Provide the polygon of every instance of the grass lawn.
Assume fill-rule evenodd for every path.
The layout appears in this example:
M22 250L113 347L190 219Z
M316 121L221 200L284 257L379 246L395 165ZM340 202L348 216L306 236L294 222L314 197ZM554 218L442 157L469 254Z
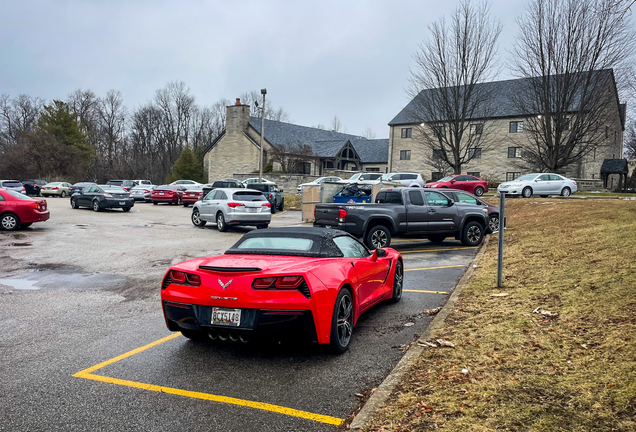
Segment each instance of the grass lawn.
M595 193L585 191L587 192L577 192L571 196L575 197L579 196L584 197L618 197L629 198L636 197L636 193L627 193L607 192Z
M611 200L592 205L588 200L508 200L503 290L496 288L497 236L493 236L479 267L437 337L452 341L456 348L428 348L368 429L374 431L414 431L436 429L456 431L636 431L636 201ZM554 316L532 313L537 308L551 312Z

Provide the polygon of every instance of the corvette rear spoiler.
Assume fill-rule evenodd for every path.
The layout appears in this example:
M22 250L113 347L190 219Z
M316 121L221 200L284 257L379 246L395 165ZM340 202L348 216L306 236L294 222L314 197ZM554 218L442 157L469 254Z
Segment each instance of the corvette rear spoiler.
M252 272L259 272L263 270L261 268L251 267L223 267L209 266L201 265L197 269L219 272L235 273Z

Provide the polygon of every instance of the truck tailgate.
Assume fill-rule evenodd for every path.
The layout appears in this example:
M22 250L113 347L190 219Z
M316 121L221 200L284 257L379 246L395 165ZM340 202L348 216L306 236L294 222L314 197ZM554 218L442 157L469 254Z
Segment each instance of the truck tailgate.
M315 223L323 225L332 226L337 226L339 222L339 211L342 207L336 204L316 204L315 219Z

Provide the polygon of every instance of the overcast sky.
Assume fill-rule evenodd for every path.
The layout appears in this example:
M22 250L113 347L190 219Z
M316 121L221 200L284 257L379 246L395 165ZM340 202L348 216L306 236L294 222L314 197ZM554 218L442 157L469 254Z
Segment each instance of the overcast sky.
M368 126L381 138L388 138L388 122L409 102L406 93L413 52L427 35L427 24L449 14L457 7L457 1L271 1L169 1L153 0L55 1L3 0L0 6L0 94L39 96L47 100L64 99L75 89L90 89L101 97L110 89L121 90L127 108L133 109L149 101L157 90L170 81L185 81L200 105L209 105L222 98L233 100L245 91L267 88L268 96L276 106L282 106L290 115L292 122L306 126L329 125L334 115L338 116L349 133L361 134ZM499 52L505 59L517 31L514 19L523 9L525 2L517 0L495 0L491 11L504 25ZM505 69L500 78L510 78Z

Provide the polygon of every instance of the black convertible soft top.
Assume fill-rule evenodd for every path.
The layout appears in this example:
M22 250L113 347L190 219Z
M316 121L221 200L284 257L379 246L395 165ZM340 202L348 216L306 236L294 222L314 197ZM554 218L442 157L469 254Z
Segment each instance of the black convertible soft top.
M246 233L241 239L225 252L227 254L241 254L295 256L299 256L324 258L343 257L343 253L336 245L333 240L335 237L344 236L355 238L347 233L341 230L312 227L294 227L290 228L273 228L262 230L256 230ZM289 249L240 249L239 246L248 239L261 238L299 238L312 240L312 244L310 249L305 251Z

